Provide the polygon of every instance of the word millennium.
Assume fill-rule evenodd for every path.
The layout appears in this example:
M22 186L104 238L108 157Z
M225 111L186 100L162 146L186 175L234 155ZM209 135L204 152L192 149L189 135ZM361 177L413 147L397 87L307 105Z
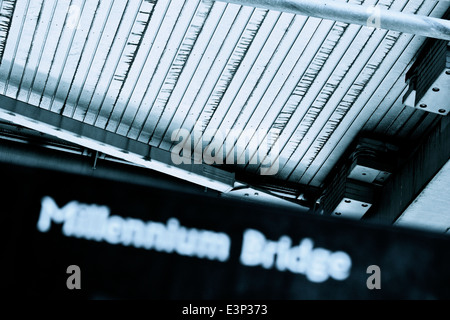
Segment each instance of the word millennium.
M147 222L137 219L120 217L115 215L110 216L109 207L83 204L73 201L60 208L51 197L43 197L42 205L37 227L39 231L46 232L50 229L51 221L62 225L62 231L65 236L81 238L98 241L105 241L111 244L119 244L169 253L177 253L184 256L203 258L211 260L228 261L230 245L230 238L225 234L206 230L190 229L181 226L178 220L174 218L169 219L166 224L151 221Z
M179 255L226 262L230 257L231 239L226 233L183 227L176 218L169 218L166 224L152 221L145 222L141 220L132 218L125 218L115 215L110 216L110 209L105 206L83 204L73 200L60 209L52 198L47 196L42 199L40 215L37 224L37 229L41 232L49 232L52 223L62 224L62 232L65 236L97 241L105 241L114 245L118 244L162 252L179 254ZM272 241L268 239L259 231L252 229L246 229L243 235L242 246L239 260L242 265L249 267L262 267L266 269L273 269L305 275L309 281L318 283L326 281L330 277L336 280L345 280L349 276L352 263L348 254L342 251L332 252L323 248L314 248L311 238L303 238L298 246L293 245L290 237L284 235L277 241Z

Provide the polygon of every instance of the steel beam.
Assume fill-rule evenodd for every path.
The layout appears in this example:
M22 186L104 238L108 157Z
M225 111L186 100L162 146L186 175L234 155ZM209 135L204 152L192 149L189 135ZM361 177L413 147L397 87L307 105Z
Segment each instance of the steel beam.
M307 16L344 22L352 24L402 32L422 36L446 40L450 40L450 21L426 16L404 13L381 8L345 3L339 1L325 0L218 0L218 1L272 10L292 13Z
M243 198L249 201L260 202L282 207L286 206L305 211L307 208L291 201L286 200L281 197L251 186L243 182L236 181L235 174L206 164L199 164L195 163L175 165L171 159L171 152L166 150L153 147L149 145L117 134L61 115L5 96L0 95L0 118L17 125L25 127L104 154L121 160L193 183L222 193L232 198ZM246 193L241 192L243 188L247 189Z
M0 118L21 126L35 130L90 149L98 151L110 156L132 163L200 185L222 192L229 192L234 188L235 182L234 174L205 164L184 164L176 165L172 163L170 151L162 150L117 134L61 115L2 95L0 95Z

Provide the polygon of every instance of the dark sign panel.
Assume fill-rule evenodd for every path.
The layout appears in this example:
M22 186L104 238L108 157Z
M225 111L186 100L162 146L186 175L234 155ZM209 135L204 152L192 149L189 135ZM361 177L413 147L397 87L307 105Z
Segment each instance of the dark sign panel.
M42 298L120 299L125 298L164 299L437 299L450 298L450 271L449 239L441 236L398 229L387 229L365 223L323 217L272 207L249 204L208 196L196 196L57 172L2 165L1 172L5 187L1 193L3 227L8 236L3 260L12 275L3 280L8 284L11 295Z

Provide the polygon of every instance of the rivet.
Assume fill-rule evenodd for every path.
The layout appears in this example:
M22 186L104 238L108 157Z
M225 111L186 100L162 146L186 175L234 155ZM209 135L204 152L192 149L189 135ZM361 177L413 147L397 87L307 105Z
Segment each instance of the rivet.
M349 199L345 200L346 203L351 203L351 200L347 200Z
M423 108L427 108L427 105L425 104L420 104L420 107Z
M436 87L435 86L432 90L435 92L441 91L440 90L440 89Z
M366 204L362 204L362 207L368 207L368 205Z
M339 212L335 212L335 215L339 215L338 216L342 214Z
M445 113L447 111L444 109L439 109L438 111L441 113Z

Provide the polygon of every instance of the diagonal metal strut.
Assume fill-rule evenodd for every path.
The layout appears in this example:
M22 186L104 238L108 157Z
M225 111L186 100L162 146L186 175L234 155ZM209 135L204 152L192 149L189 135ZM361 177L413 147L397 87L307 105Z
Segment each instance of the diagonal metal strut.
M446 40L450 40L450 21L426 16L411 14L389 10L378 7L373 7L344 3L331 0L216 0L218 1L236 4L292 13L307 16L338 21L365 26L395 31L422 36Z

